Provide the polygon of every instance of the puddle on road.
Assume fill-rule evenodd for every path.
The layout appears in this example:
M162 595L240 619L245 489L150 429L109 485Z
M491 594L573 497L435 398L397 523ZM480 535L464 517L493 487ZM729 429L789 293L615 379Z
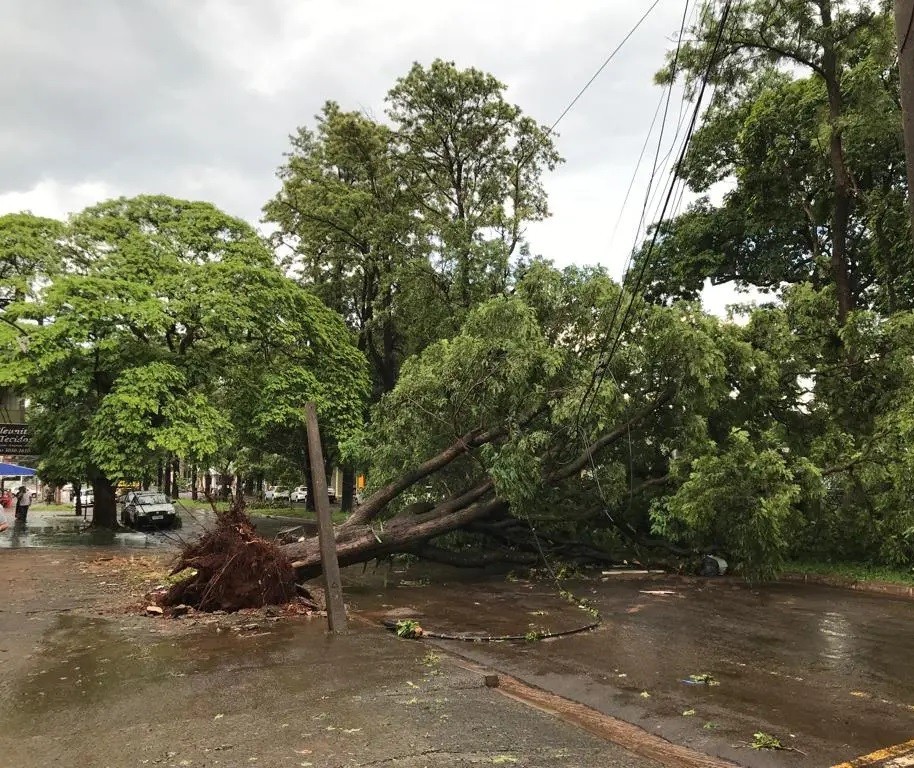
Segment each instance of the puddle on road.
M172 544L165 532L151 532L147 533L128 530L115 531L89 528L82 517L66 517L58 515L37 515L25 524L15 523L6 531L0 534L0 548L40 548L86 546L110 546L134 548L158 548Z
M181 514L184 525L181 529L156 531L137 531L129 529L108 530L91 528L85 519L72 514L39 511L31 512L25 525L11 522L9 529L0 534L0 548L30 548L91 547L106 546L135 549L164 548L176 548L182 541L193 537L209 526L213 520L213 513L209 510L194 510L182 509ZM273 518L254 518L257 529L266 538L273 538L283 529L289 527L289 521Z
M246 635L240 631L203 625L186 634L168 635L137 641L136 631L147 632L133 624L121 625L108 619L84 617L62 614L46 633L30 664L30 671L15 684L12 717L26 722L75 705L80 707L105 700L114 692L133 685L146 686L213 671L231 674L281 661L295 635L309 634L305 643L319 648L326 633L324 621L278 622L264 627L255 635Z

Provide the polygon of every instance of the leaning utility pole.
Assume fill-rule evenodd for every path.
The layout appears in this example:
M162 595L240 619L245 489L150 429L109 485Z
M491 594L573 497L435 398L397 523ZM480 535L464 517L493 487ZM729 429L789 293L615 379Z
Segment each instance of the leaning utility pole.
M321 563L325 584L325 599L330 632L341 632L346 630L347 622L334 534L329 506L329 500L315 403L309 402L305 406L308 447L312 477L312 487L317 515Z
M898 61L900 80L900 93L902 109L902 120L906 158L908 189L908 199L912 241L914 243L914 0L895 0L895 20L898 45Z

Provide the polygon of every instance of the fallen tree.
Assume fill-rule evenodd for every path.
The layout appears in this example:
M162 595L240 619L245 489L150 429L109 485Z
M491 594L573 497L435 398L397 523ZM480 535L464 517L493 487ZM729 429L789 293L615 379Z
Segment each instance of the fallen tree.
M465 529L510 512L511 500L499 496L495 480L488 475L474 487L453 495L420 514L404 511L374 525L390 504L420 481L460 459L472 458L472 450L505 438L509 432L508 426L466 434L438 454L394 481L386 484L367 499L361 507L336 529L337 553L340 564L345 566L398 553L409 553L459 565L461 559L457 554L428 543L450 532ZM643 421L673 400L676 390L671 387L664 390L651 402L637 410L614 428L599 436L569 461L558 463L542 474L540 488L554 487L576 477L604 451L635 430ZM481 565L491 562L518 560L528 563L535 562L529 551L543 545L530 536L531 526L513 519L510 534L503 529L499 538L513 548L478 555L465 564ZM306 578L320 573L320 550L317 536L285 545L281 549L300 576ZM556 541L554 536L546 536L550 549L559 556L576 554L578 558L595 562L610 561L608 554L577 540ZM528 425L545 414L541 409L523 421ZM476 531L485 535L487 529L478 527Z

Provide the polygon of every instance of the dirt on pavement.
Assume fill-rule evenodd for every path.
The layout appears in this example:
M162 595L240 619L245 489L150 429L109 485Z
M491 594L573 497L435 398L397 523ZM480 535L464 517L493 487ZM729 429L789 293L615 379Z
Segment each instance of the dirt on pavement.
M398 640L384 630L362 627L342 636L328 636L321 618L286 618L267 615L198 616L190 620L153 618L128 610L141 593L159 579L166 561L160 555L113 558L111 549L32 549L0 553L0 724L0 762L8 768L158 766L401 766L405 768L473 765L654 767L654 763L629 756L624 750L485 688L481 675L464 670L423 643Z
M631 578L606 577L566 585L591 601L604 618L597 630L560 639L521 644L442 642L441 647L492 670L500 670L530 684L634 724L674 742L748 766L830 766L871 753L876 754L914 739L914 665L910 664L914 621L914 601L814 585L774 584L753 589L735 579ZM425 629L474 634L523 632L524 628L561 629L580 619L547 583L482 579L478 575L434 573L423 583L420 569L388 574L382 590L369 577L350 573L347 594L355 606L371 615L415 615ZM777 738L786 750L752 750L753 734L761 732ZM899 765L914 765L914 756L905 756Z

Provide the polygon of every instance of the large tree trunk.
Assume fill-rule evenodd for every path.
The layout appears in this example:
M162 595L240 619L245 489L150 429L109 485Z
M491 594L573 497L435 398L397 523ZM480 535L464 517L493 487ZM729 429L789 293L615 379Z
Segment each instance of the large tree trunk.
M849 223L852 204L852 183L844 152L842 133L843 105L832 21L831 4L829 0L821 4L821 15L826 38L823 42L822 68L828 97L830 130L829 157L833 178L834 203L832 213L832 250L830 260L831 273L837 296L839 324L843 326L848 314L856 307L849 265L849 257L847 249Z
M198 464L193 464L191 472L191 498L194 502L198 500Z
M92 477L94 496L94 504L92 522L92 527L114 529L117 525L117 518L115 488L113 483L104 475L98 473Z
M895 0L895 19L898 44L898 61L900 81L900 91L902 110L902 121L907 164L908 198L912 244L914 244L914 0Z
M344 566L381 557L398 552L405 552L428 540L457 529L506 509L506 503L498 498L473 504L453 513L441 512L437 508L424 515L395 517L385 524L382 533L366 525L344 526L339 529L337 536L337 554L340 565ZM312 537L304 541L282 546L283 551L293 562L293 566L301 578L308 578L321 573L319 539Z
M179 490L180 460L177 457L172 461L171 478L171 487L170 491L172 499L178 500L180 495Z

